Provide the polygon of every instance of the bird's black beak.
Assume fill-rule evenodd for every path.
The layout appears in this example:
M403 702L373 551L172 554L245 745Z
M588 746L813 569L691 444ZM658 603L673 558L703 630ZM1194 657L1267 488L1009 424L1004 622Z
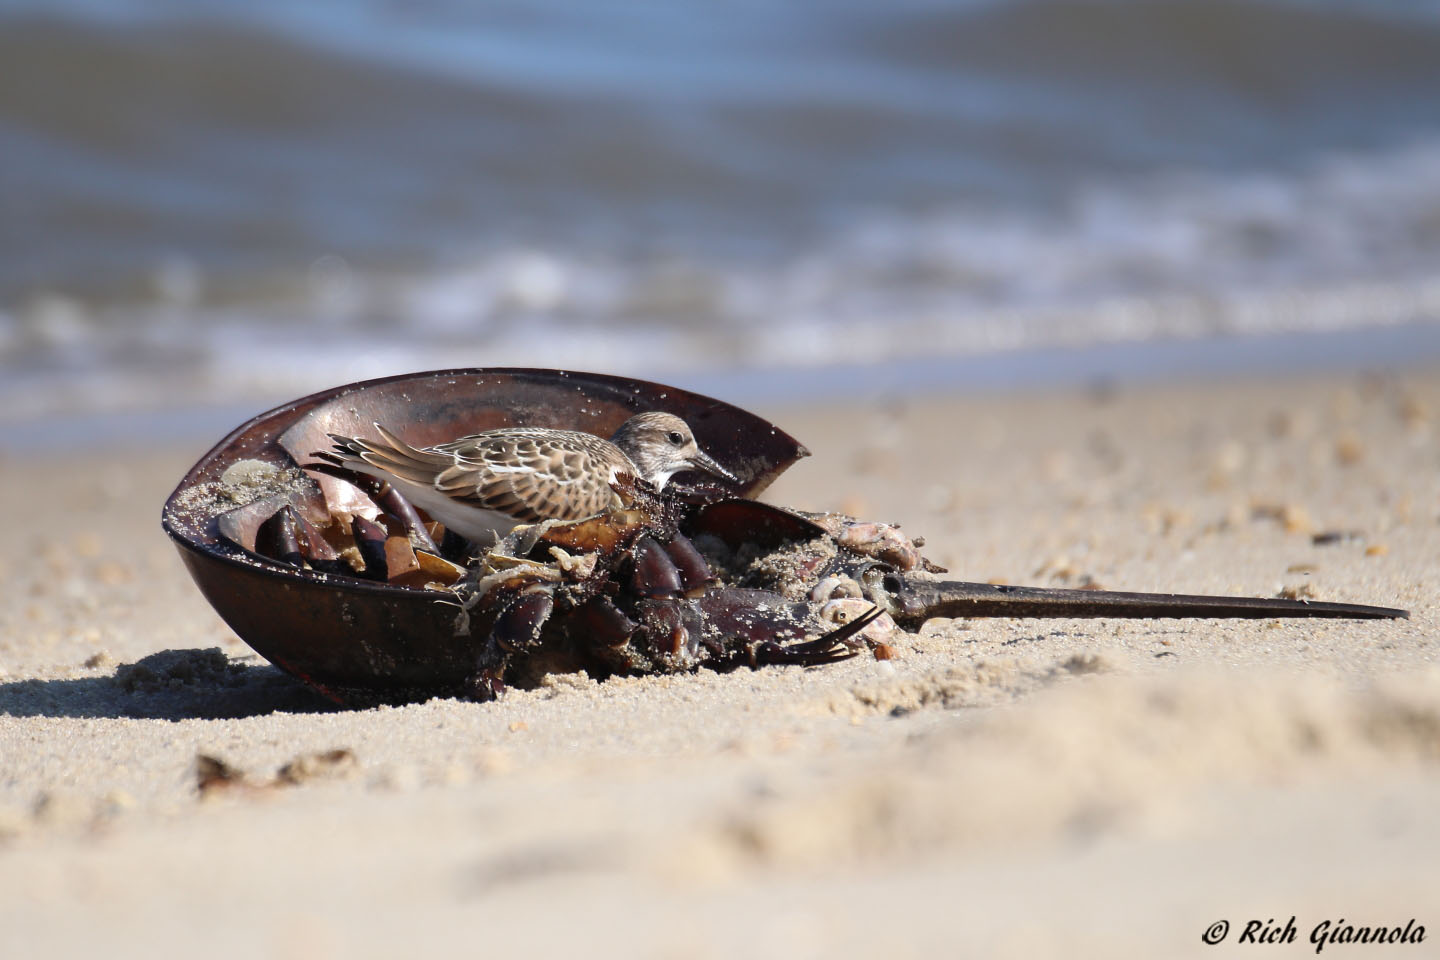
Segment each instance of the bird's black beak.
M688 459L690 467L701 470L734 483L740 483L737 477L703 451L698 451Z

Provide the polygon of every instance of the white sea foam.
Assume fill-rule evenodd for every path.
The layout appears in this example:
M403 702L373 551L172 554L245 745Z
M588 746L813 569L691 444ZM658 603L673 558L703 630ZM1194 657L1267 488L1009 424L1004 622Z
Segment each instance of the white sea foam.
M683 381L752 380L766 371L915 365L1064 348L1373 330L1440 322L1440 23L1409 6L1248 0L1212 5L1173 0L906 2L880 12L859 0L837 0L823 24L789 4L749 4L745 18L681 0L663 17L635 17L619 5L596 4L582 29L546 1L499 19L447 0L412 10L403 21L381 0L333 4L164 4L0 3L0 53L11 81L0 93L0 175L26 187L0 198L0 425L101 411L265 402L364 377L465 364L572 367Z

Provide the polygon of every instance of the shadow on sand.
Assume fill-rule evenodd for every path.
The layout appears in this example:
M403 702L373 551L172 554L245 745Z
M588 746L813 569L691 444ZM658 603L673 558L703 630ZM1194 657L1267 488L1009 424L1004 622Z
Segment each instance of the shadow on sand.
M163 651L117 667L113 675L68 679L29 679L0 684L0 715L24 717L133 718L172 720L238 718L276 713L319 713L343 710L270 664L231 661L219 648Z

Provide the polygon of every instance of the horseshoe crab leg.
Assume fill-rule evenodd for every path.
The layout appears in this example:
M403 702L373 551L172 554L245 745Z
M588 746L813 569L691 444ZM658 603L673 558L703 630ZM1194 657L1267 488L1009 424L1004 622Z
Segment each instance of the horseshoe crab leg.
M884 612L877 607L847 624L810 641L786 645L768 641L751 650L750 659L752 667L764 664L794 664L811 666L837 662L855 657L865 646L855 639L864 628Z
M914 625L934 617L1130 618L1297 618L1408 619L1410 613L1403 609L1335 602L1281 599L1103 591L999 585L952 581L930 581L889 573L867 584L868 598L886 610L897 622Z
M321 461L304 464L303 469L326 474L354 485L371 497L375 504L400 522L412 544L417 548L439 556L440 550L424 525L415 509L405 497L389 483L361 474L329 461L330 454L314 453Z

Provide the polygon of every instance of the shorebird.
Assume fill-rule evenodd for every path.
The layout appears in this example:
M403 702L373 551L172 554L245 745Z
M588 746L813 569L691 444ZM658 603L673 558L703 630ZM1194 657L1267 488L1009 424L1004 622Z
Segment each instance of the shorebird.
M491 430L424 448L413 447L377 422L378 441L332 434L333 451L315 454L327 462L388 482L414 504L453 531L474 542L488 545L520 523L579 520L625 506L616 482L625 476L643 479L660 491L677 471L696 469L736 482L734 476L699 447L689 426L679 416L651 411L634 416L621 425L609 440L581 431L520 427Z

